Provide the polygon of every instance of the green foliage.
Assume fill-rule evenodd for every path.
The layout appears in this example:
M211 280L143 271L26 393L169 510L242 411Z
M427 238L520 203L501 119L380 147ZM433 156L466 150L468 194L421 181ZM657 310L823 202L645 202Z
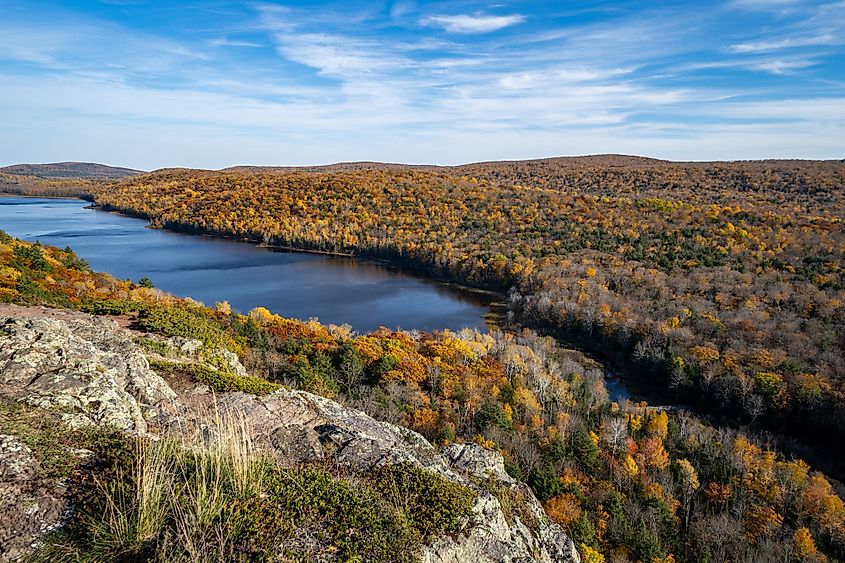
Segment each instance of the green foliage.
M654 533L647 529L641 527L635 531L630 540L630 547L635 560L640 561L651 561L664 557L665 553L661 546L660 541Z
M81 310L88 313L98 315L123 315L142 310L146 308L145 304L141 302L116 299L90 299L83 302L80 307Z
M402 464L394 466L385 466L378 470L375 477L376 485L408 521L410 525L421 537L424 542L430 541L437 536L454 530L459 522L470 511L476 495L469 489L446 480L438 475L410 464Z
M568 531L571 537L576 544L584 544L594 548L598 548L598 541L595 527L585 515L583 515L573 522Z
M521 522L536 532L539 528L540 523L536 516L528 507L528 500L522 490L516 487L513 487L492 476L487 479L476 481L476 484L495 497L499 502L506 520L511 526L514 522L514 516L518 516Z
M171 306L161 305L153 305L142 310L138 322L141 328L148 332L154 332L168 336L177 336L201 340L207 347L226 348L231 347L231 340L220 325L212 319L210 311L196 307L185 306L180 304Z
M231 322L231 327L236 338L240 339L248 346L256 350L266 350L270 348L270 344L269 339L265 333L257 326L253 319L248 317L243 321L237 316L233 316Z
M768 372L756 372L753 377L753 378L761 392L767 397L772 398L782 389L783 383L783 378L776 373Z
M476 427L478 431L482 431L491 425L505 431L512 431L513 427L512 423L505 414L501 403L489 400L484 402L479 410L476 414L474 421Z
M590 471L595 468L598 460L599 449L590 436L585 426L581 426L575 434L573 441L573 452L577 461L585 471Z
M110 448L120 441L121 435L118 431L108 428L69 429L62 421L59 413L31 407L10 399L0 399L0 434L11 435L29 447L38 461L38 477L50 479L65 479L82 463L82 458L70 451L71 448L87 449Z
M23 268L39 271L49 271L51 268L44 256L42 247L38 242L32 245L15 244L13 251L16 263Z
M531 488L538 500L545 501L562 493L562 484L553 466L546 464L536 464L528 476L527 483Z
M69 247L67 247L59 253L57 257L64 267L75 270L89 272L91 271L87 261L77 256L75 252Z
M310 358L304 355L294 355L287 374L295 381L298 387L310 392L331 398L336 396L339 391L338 383L333 376L334 370L330 356L318 351Z
M388 354L381 357L369 366L367 372L367 382L372 385L377 385L381 380L382 376L395 368L398 363L397 357Z
M542 452L545 459L551 463L555 463L563 461L567 456L568 450L562 436L556 435L544 445Z
M137 284L139 287L148 288L153 288L155 287L153 282L150 278L145 276L140 279Z
M70 307L72 304L68 297L64 294L51 291L39 284L33 276L39 274L44 274L41 272L34 272L23 270L17 285L17 290L20 296L14 301L28 305L41 305L59 307Z
M198 363L186 363L155 360L151 360L150 365L153 369L168 372L182 373L197 381L205 384L218 392L242 392L257 395L264 395L276 391L282 386L254 376L241 376L222 369L214 369Z
M173 356L177 355L177 350L171 346L164 342L144 337L138 337L135 342L145 350L145 351L154 353L164 357Z
M513 478L521 481L525 480L524 474L520 465L510 457L507 455L504 459L504 467L507 474Z

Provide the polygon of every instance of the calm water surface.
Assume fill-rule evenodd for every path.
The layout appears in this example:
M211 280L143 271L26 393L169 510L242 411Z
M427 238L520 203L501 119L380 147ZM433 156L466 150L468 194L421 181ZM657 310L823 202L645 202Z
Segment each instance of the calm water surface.
M244 312L261 305L283 316L305 319L317 317L323 322L336 324L349 323L358 331L371 331L382 325L392 328L427 330L472 328L485 329L491 298L439 282L415 278L387 265L367 260L300 253L276 252L247 243L147 229L145 220L85 208L89 203L78 200L0 197L0 228L15 237L61 247L70 246L96 270L136 281L145 276L150 277L157 287L181 296L189 296L210 305L223 300L229 301L234 309Z

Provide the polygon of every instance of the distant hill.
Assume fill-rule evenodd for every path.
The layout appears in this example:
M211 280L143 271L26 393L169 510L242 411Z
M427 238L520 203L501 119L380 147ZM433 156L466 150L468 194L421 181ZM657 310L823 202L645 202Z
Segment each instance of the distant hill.
M419 170L466 175L517 171L524 174L547 175L555 171L595 168L635 169L640 170L652 168L674 168L701 169L717 167L732 167L740 169L748 169L762 166L784 168L840 167L845 160L768 159L761 160L713 161L672 161L640 156L613 154L601 155L567 156L519 160L487 161L469 163L457 165L407 164L365 161L303 166L266 166L244 165L230 167L221 170L225 172L256 173L265 172L289 172L293 171L323 173L336 172L352 172L368 170Z
M13 175L28 176L47 179L119 179L142 173L142 171L93 163L71 162L62 162L60 163L32 164L18 164L0 168L0 172Z
M387 170L406 169L450 172L459 171L472 167L492 167L506 165L540 165L549 164L579 166L611 166L640 167L653 166L670 163L667 161L646 157L610 154L606 155L576 156L572 157L556 157L539 159L477 162L451 166L426 164L408 164L367 161L345 162L322 165L300 166L256 166L244 165L227 168L223 171L248 172L287 171L322 172L345 172L365 170Z

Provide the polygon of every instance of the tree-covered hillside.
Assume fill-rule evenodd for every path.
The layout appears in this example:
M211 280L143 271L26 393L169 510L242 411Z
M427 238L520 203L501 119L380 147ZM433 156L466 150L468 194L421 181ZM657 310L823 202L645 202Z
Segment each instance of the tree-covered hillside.
M251 373L247 376L231 373L224 366L188 369L167 359L169 350L150 338L140 341L161 359L152 366L162 373L174 370L223 392L236 390L264 394L285 385L304 389L354 405L378 418L408 426L440 445L469 440L503 452L509 474L526 481L544 505L548 517L561 525L574 538L584 561L700 561L819 560L845 557L845 507L827 479L800 460L786 458L744 433L714 428L686 411L649 408L645 403L610 402L600 371L577 354L561 350L553 340L526 331L519 335L470 331L415 334L383 330L361 336L344 328L283 318L260 308L242 316L221 302L213 309L130 282L93 272L69 249L63 250L22 242L2 234L0 238L0 300L14 303L56 306L115 316L140 331L201 339L207 346L227 348L238 354ZM498 489L493 493L518 508L519 502Z
M606 358L631 377L711 412L810 440L821 436L841 442L845 437L845 253L845 164L837 162L670 163L619 158L610 160L580 159L481 164L437 171L391 168L329 172L168 170L132 178L91 192L102 206L148 217L156 226L224 234L279 245L380 256L418 265L468 284L510 292L512 310L522 323L561 336Z

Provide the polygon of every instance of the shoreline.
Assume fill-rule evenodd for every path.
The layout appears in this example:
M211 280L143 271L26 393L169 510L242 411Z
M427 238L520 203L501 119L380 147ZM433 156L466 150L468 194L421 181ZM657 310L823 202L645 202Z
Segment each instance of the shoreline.
M479 306L485 307L487 311L483 317L488 329L501 329L507 315L507 295L501 292L466 285L445 276L438 276L422 267L400 262L382 257L356 253L315 249L284 245L275 245L226 234L207 231L175 223L166 223L160 226L152 226L151 218L143 214L132 213L107 205L100 204L91 196L48 196L0 192L0 197L11 197L37 199L48 199L78 201L82 203L90 203L83 208L115 214L128 218L145 220L148 224L144 227L187 236L197 236L249 244L259 248L274 252L307 254L344 259L373 262L395 270L400 273L426 282L439 284L476 299Z

